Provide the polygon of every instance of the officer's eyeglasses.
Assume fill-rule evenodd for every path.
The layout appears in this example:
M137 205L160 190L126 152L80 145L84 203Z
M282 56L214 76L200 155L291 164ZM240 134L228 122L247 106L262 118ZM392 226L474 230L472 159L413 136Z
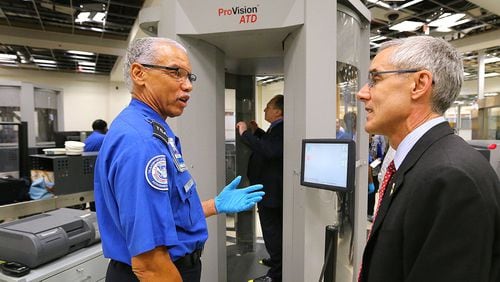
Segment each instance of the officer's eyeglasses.
M376 77L382 74L396 73L394 74L414 73L422 70L420 69L403 69L402 70L398 70L378 71L370 71L368 75L368 84L369 88L373 88L377 83L377 82L381 80Z
M179 67L172 67L164 66L149 64L140 64L143 66L147 68L152 68L164 70L168 71L168 73L173 75L178 81L185 81L187 78L191 83L195 81L196 81L197 77L195 74L191 73L184 69Z

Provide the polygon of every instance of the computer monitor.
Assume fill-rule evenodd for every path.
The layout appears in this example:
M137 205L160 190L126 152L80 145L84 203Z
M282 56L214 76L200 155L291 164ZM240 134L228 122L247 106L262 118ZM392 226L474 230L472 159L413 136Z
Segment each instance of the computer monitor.
M301 182L301 185L308 187L317 188L335 191L345 192L353 190L355 181L355 143L353 140L341 139L303 139L302 144Z

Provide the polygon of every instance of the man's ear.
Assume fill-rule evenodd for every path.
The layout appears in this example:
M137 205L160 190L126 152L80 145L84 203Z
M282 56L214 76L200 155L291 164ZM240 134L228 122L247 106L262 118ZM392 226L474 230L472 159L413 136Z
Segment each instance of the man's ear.
M146 73L143 66L137 63L133 63L131 66L130 71L130 75L133 82L138 85L144 85L145 81Z
M433 85L433 77L431 72L427 70L422 70L412 75L414 80L411 97L413 99L418 99L425 95L426 93L430 93Z

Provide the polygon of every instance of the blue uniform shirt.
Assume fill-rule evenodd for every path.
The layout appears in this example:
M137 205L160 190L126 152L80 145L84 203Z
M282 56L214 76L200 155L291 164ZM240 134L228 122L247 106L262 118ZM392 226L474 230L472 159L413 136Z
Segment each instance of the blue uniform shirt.
M104 256L131 265L131 258L160 246L167 246L172 261L203 247L208 237L207 225L200 200L196 190L196 186L182 159L180 143L162 117L147 105L133 98L131 102L117 117L112 124L98 156L96 163L94 184L98 223L102 241ZM153 136L153 124L159 124L165 131L169 141L166 145L160 138Z
M99 151L102 145L105 135L99 132L95 131L93 131L84 142L85 144L84 151L87 152Z

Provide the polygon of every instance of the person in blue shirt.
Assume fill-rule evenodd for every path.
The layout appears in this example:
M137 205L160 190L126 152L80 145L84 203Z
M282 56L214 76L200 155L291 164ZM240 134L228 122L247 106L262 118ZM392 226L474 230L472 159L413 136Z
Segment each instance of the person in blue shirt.
M92 124L93 131L87 138L84 142L85 144L84 151L87 152L99 151L99 149L100 149L106 133L108 129L107 128L107 124L104 120L100 119L96 119Z
M136 40L129 47L125 60L125 81L132 94L132 101L112 122L96 161L95 176L95 200L104 256L110 259L105 281L190 281L199 282L201 278L201 253L208 236L206 217L221 213L234 213L249 209L263 198L262 184L236 189L242 177L237 177L214 198L202 202L198 196L196 183L189 172L184 160L179 139L167 124L165 119L180 116L187 105L196 76L191 71L191 65L185 48L175 41L164 38L149 37Z

